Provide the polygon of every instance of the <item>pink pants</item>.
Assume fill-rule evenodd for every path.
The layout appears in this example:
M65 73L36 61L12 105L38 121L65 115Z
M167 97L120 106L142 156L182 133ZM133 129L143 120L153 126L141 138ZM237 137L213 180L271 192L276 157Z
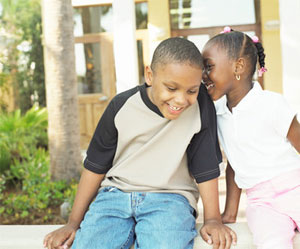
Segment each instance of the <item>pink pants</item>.
M256 185L252 188L246 191L248 202L246 213L249 227L253 235L254 243L258 249L293 249L293 239L296 227L300 232L300 169L298 169L281 175L270 180Z

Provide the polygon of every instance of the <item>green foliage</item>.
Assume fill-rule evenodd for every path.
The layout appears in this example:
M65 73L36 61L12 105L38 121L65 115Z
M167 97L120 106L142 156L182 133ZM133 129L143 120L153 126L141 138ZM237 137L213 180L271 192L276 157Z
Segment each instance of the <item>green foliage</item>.
M0 206L5 208L1 209L0 210L1 215L5 218L13 215L15 219L23 219L25 218L34 219L36 214L41 213L45 214L42 219L46 221L52 217L51 210L51 206L58 206L66 199L68 199L73 189L64 181L59 181L53 182L50 180L49 165L49 157L48 152L41 148L36 150L34 155L30 155L21 162L16 160L8 172L0 178ZM12 192L3 193L5 189L5 181L12 179L18 179L19 184L15 186L14 191Z
M69 185L68 189L64 192L65 197L65 201L69 203L69 209L70 207L69 211L71 211L71 207L72 207L74 202L77 190L78 184L78 182L74 180L72 180L69 184Z
M0 50L0 92L5 93L12 87L17 94L18 105L20 109L10 113L5 113L6 107L4 101L0 100L0 224L10 224L14 223L31 224L40 219L42 223L51 220L54 216L54 209L60 206L63 201L73 202L77 184L74 182L68 183L64 181L51 181L49 169L49 154L47 150L47 113L45 108L37 108L37 106L44 107L45 103L44 67L43 52L41 37L42 33L40 0L0 0L0 26L5 35L1 37L1 41L4 45Z
M1 92L0 101L0 110L6 110L7 108L7 102L6 104L2 97L4 94L8 94L9 92L8 85L9 79L9 75L5 73L1 73L0 71L0 88Z
M53 208L58 207L65 201L73 203L77 185L75 181L68 183L65 181L51 181L49 167L49 154L47 150L47 113L45 108L38 108L34 106L23 115L19 109L11 113L0 115L0 223L9 224L13 221L23 223L35 221L39 218L42 222L46 222L54 217Z
M45 108L38 108L35 106L28 110L25 115L21 115L21 111L17 110L11 113L2 113L0 116L0 174L6 170L16 161L22 162L24 157L25 158L32 155L36 149L40 147L47 148L47 112Z
M11 156L9 147L7 142L8 141L3 139L3 136L0 135L1 139L0 137L0 174L4 172L4 171L8 169L11 161Z
M42 32L40 0L0 0L0 4L2 5L2 12L0 15L0 25L2 28L8 35L7 37L2 37L6 45L4 50L0 52L0 63L2 67L2 73L9 76L7 80L18 92L17 104L20 106L22 112L24 112L32 107L36 102L41 106L45 106L44 62L43 57L43 50L41 38ZM0 78L0 89L2 89L1 80ZM2 110L6 107L2 105Z

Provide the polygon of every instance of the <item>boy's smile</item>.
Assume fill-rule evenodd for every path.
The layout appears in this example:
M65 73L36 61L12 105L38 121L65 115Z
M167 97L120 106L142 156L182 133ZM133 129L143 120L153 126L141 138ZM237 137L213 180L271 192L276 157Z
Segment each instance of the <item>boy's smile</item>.
M175 62L164 65L158 65L154 72L150 67L146 67L146 83L152 87L147 88L147 92L150 99L158 108L164 117L171 120L178 118L181 113L188 107L196 102L199 89L201 83L202 73L202 69L196 66L191 66L188 62L182 63Z

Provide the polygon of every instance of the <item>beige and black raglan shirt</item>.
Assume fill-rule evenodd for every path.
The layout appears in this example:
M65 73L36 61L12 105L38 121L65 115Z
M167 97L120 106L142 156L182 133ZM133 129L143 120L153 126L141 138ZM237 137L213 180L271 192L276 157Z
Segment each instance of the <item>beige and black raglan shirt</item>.
M146 92L148 86L144 84L131 89L119 94L114 97L103 114L99 122L89 146L84 164L85 168L93 172L106 175L100 187L113 186L125 192L156 192L177 193L185 196L196 211L199 195L196 183L200 183L215 178L220 175L219 164L222 160L217 138L216 123L216 117L214 105L202 84L199 92L198 101L189 107L175 120L169 120L163 117L160 111L149 99Z

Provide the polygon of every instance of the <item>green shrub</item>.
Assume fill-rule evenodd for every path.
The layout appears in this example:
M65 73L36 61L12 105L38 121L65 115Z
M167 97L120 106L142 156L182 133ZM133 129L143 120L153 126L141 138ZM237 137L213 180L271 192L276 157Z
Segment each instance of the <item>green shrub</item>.
M65 201L72 204L74 200L77 184L75 181L68 183L65 181L51 181L49 166L49 154L47 150L47 113L45 108L41 109L34 107L22 115L20 110L0 116L0 223L7 224L31 224L40 220L39 224L54 218L53 210L60 206Z
M51 211L51 207L59 207L65 200L69 201L75 198L73 196L76 183L69 184L65 181L51 181L49 170L49 153L41 148L36 150L35 155L30 155L21 162L15 161L15 164L11 165L10 170L6 172L6 175L0 178L0 207L1 205L0 213L3 219L8 218L21 221L22 219L33 220L38 216L43 215L42 220L46 221L52 218L53 215ZM17 179L18 184L15 184L13 192L3 193L5 189L5 181L9 181L12 179ZM1 184L1 180L2 178L2 186Z
M11 157L10 150L8 144L8 143L3 136L0 135L0 173L3 172L8 169L11 161Z
M15 161L22 161L24 157L26 157L34 152L39 147L47 148L47 112L45 108L40 109L35 106L28 110L25 115L21 115L21 111L17 110L11 113L2 113L0 116L0 174L4 173Z

